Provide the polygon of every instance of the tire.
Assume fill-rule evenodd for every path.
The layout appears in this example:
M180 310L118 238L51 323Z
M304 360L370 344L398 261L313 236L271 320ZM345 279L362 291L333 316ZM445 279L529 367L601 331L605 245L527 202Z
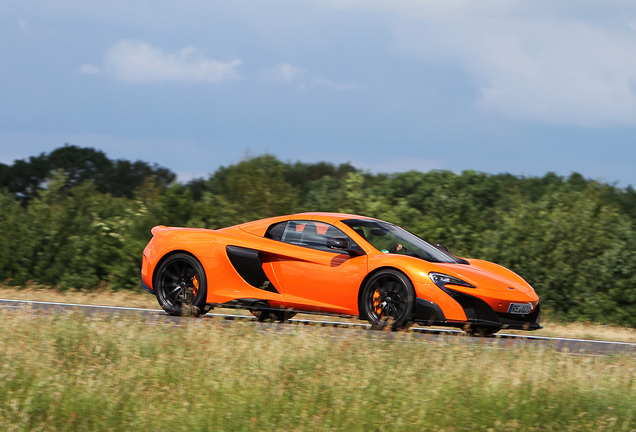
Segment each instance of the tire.
M207 286L207 280L204 269L198 260L190 254L179 253L170 256L162 262L157 271L153 283L157 299L164 311L170 315L181 316L199 316L206 308Z
M374 329L382 329L390 325L392 330L406 329L412 325L414 316L415 292L411 281L401 272L394 270L382 270L371 277L364 286L361 293L359 307L360 315L365 317Z

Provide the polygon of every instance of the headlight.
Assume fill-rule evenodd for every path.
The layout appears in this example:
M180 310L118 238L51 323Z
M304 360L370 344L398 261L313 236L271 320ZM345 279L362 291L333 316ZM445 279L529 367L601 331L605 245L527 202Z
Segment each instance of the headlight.
M447 284L461 286L471 288L476 288L475 286L458 278L444 274L432 272L428 275L434 283L439 287L443 289Z

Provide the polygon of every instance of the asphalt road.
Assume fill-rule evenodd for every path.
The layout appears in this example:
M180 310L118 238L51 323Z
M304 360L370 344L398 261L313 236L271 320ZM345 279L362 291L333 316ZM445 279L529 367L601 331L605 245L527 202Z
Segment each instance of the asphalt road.
M78 311L91 315L96 314L125 315L131 314L145 316L149 321L179 324L187 320L223 320L229 323L233 320L239 320L250 321L267 331L276 330L282 332L289 331L295 325L307 325L327 327L333 329L328 332L330 337L346 337L351 334L351 329L364 329L373 332L374 337L380 339L393 338L395 334L391 332L370 330L370 326L359 321L339 322L317 319L293 319L288 323L284 324L276 323L260 323L250 316L211 312L201 318L179 317L172 317L159 310L61 303L20 300L0 299L0 308L7 310L14 310L29 311L33 313L58 313L68 311ZM501 333L489 338L469 337L459 330L449 330L431 329L416 326L408 331L415 334L424 343L446 341L450 340L467 345L486 344L493 347L508 348L525 346L545 348L572 355L598 355L627 354L636 355L636 344L630 343L587 340L564 338L555 338L527 335L512 335Z

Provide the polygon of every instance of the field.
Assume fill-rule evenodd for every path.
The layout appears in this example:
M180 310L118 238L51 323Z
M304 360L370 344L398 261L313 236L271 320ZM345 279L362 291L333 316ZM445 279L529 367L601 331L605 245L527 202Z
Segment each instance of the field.
M218 320L184 320L181 325L149 323L138 317L87 316L80 313L34 316L30 312L0 311L3 328L0 339L0 431L238 431L249 430L276 431L520 431L636 431L636 359L632 356L575 356L535 347L505 348L501 345L457 343L463 338L445 338L427 343L407 332L385 334L377 332L287 325L267 327L255 323Z
M257 324L214 320L185 320L183 325L158 324L150 325L139 318L90 317L77 313L35 317L26 312L0 312L4 328L0 340L0 373L3 385L0 389L0 431L90 431L196 431L273 430L323 431L327 430L366 431L380 430L407 431L626 430L636 430L636 359L630 356L596 357L567 355L535 348L506 349L488 344L459 344L456 338L424 343L408 333L393 334L387 339L375 332L294 326L264 327Z

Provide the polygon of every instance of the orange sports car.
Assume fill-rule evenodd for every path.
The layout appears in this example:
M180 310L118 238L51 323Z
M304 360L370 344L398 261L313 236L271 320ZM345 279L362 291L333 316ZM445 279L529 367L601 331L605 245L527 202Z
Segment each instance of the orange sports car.
M533 330L541 328L539 299L533 288L522 278L510 270L491 262L454 256L442 245L434 245L397 226L374 218L336 213L303 213L264 219L216 230L156 226L152 229L153 237L144 250L141 276L143 288L156 296L162 308L170 315L205 313L214 307L248 308L259 319L284 321L298 312L358 316L377 328L389 325L394 329L405 328L412 324L458 327L472 334L489 335L503 328Z

